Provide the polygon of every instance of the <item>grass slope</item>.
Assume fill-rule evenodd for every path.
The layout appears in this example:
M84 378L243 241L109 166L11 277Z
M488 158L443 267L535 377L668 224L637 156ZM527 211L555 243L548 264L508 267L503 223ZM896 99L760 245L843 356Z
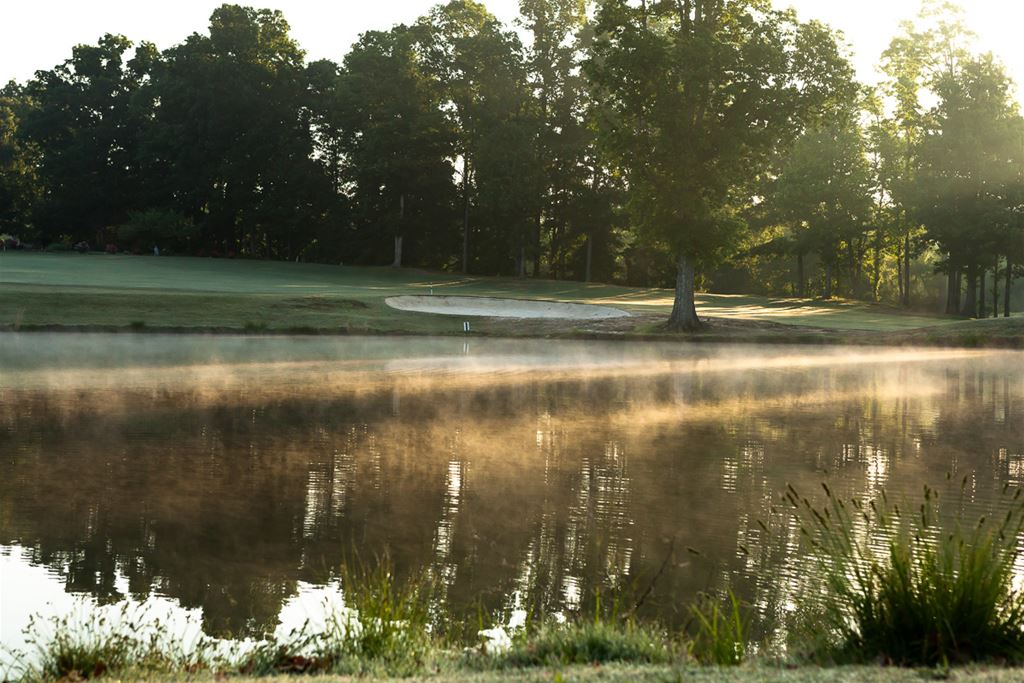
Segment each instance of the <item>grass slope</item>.
M578 323L568 330L565 323L516 322L482 319L473 322L476 331L486 334L546 334L582 332L650 333L671 310L672 292L660 289L636 289L602 284L462 276L416 270L197 258L25 253L0 253L0 327L33 328L56 326L83 327L190 328L195 329L453 334L461 331L461 318L394 311L384 303L386 297L402 294L435 294L511 297L612 305L637 314L627 325L597 326ZM822 302L749 296L701 295L697 304L702 315L733 323L745 323L759 330L798 327L831 332L852 331L894 333L950 325L948 318L905 314L885 307L845 302Z

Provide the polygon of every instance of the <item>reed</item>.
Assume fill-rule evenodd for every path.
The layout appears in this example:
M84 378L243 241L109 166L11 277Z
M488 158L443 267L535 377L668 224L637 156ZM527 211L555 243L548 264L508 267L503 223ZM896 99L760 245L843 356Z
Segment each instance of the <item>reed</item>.
M801 531L812 551L825 586L821 626L829 634L816 653L842 661L879 661L899 665L940 665L976 662L1024 663L1024 595L1014 587L1014 566L1020 556L1020 538L1024 523L1024 502L1021 491L1004 488L1001 513L970 523L964 519L966 476L960 484L960 498L941 505L939 492L926 486L921 504L910 509L891 502L884 491L875 499L841 498L824 485L825 503L817 507L790 486L785 496L801 523Z

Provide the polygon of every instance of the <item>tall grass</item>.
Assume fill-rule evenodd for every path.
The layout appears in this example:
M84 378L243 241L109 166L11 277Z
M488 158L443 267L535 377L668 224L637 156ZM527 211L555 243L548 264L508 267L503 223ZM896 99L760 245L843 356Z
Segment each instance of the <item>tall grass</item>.
M139 675L149 672L184 671L191 672L212 667L216 654L210 640L200 636L194 642L186 643L160 620L149 619L141 607L127 605L115 610L106 608L92 609L82 603L71 614L44 620L33 620L26 631L29 650L21 655L25 664L15 672L21 680L89 679L109 675L123 675L128 672Z
M355 569L345 569L341 575L346 609L329 614L322 629L310 630L308 623L285 639L263 642L240 664L239 671L250 675L267 675L283 673L319 673L408 675L422 669L427 659L436 649L431 632L428 583L417 578L398 583L388 560L369 568L361 564Z
M1024 595L1014 587L1014 567L1020 555L1019 540L1024 523L1024 504L1020 490L1003 490L1003 513L970 523L963 519L965 477L960 488L960 498L941 506L938 491L925 486L922 504L907 510L890 502L884 491L874 500L842 499L825 486L826 502L818 508L790 486L785 497L795 510L803 533L814 552L826 590L823 617L830 638L819 653L844 661L878 660L899 665L942 665L982 661L1024 663Z
M721 607L718 600L710 597L700 600L689 609L696 622L696 632L688 644L689 655L701 664L720 666L738 666L746 659L748 646L747 637L747 621L742 611L740 601L730 589L726 610Z
M598 618L573 621L563 624L547 622L533 630L524 632L513 639L510 649L496 658L500 666L520 667L553 666L623 662L638 664L665 664L679 659L679 649L671 635L651 625L641 625L633 621L617 621Z

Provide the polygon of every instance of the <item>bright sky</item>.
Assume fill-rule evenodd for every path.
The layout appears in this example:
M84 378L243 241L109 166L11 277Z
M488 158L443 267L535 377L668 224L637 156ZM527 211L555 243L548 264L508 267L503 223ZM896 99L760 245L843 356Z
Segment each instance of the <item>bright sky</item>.
M3 19L0 23L0 84L10 79L25 80L37 70L51 67L69 57L72 44L93 42L105 32L124 34L133 40L150 40L162 48L181 42L189 33L206 30L209 14L223 0L91 0L4 0ZM312 59L327 58L340 61L359 33L371 29L385 29L398 22L410 23L436 3L432 0L234 0L240 3L281 9L292 26L293 34ZM899 21L915 16L921 0L774 0L778 5L795 7L802 18L819 18L844 31L855 51L861 78L872 83L877 79L875 68L879 55L898 30ZM1020 37L1020 27L1024 21L1024 4L1014 0L961 0L967 8L967 22L978 36L978 48L996 53L1018 82L1024 81L1024 43ZM483 0L493 13L508 22L517 15L518 0Z

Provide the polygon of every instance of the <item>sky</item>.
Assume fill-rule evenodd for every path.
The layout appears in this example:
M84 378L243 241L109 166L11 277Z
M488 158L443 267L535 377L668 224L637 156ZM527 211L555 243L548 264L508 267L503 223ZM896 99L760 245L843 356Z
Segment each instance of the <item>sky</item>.
M149 40L162 49L181 42L188 34L206 29L210 13L224 0L91 0L4 0L0 34L0 84L12 79L25 81L38 69L48 69L68 58L73 44L94 43L104 33L120 33L135 41ZM234 0L238 3L283 10L295 37L311 59L325 58L340 61L361 32L372 29L386 29L397 23L410 23L427 11L437 0ZM873 83L879 79L874 65L892 37L899 32L899 21L915 17L921 0L774 0L779 7L793 6L803 19L820 19L843 31L855 54L855 62L862 81ZM961 0L967 11L967 23L978 36L976 47L997 54L1017 82L1024 82L1024 46L1019 29L1024 20L1024 4L1016 0ZM519 0L483 0L494 14L507 22L515 19Z

